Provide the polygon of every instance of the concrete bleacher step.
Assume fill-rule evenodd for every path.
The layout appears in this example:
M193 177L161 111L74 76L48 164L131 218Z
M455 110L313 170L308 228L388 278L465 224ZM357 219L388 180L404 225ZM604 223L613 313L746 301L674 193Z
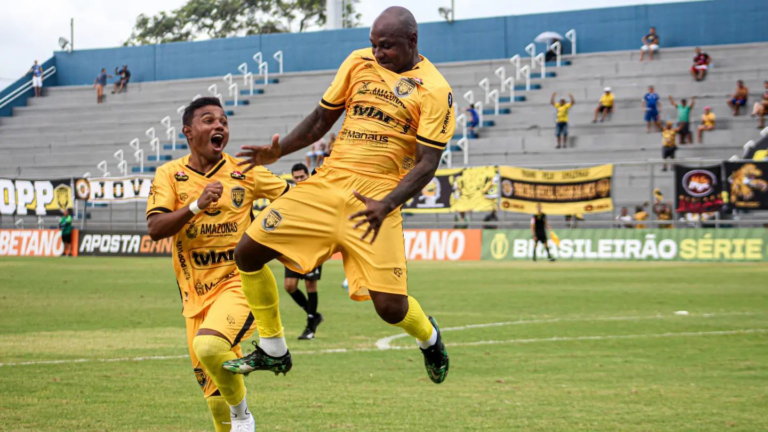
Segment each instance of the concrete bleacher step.
M149 155L148 157L147 155L147 160L151 162L165 161L169 161L173 159L171 155Z
M175 147L176 147L176 150L188 150L189 148L187 144L185 144L177 143ZM163 150L173 150L173 144L164 144L163 146Z
M514 100L516 101L514 102L525 102L527 98L525 97L527 96L518 96L516 95ZM508 97L500 97L499 100L500 103L509 103L511 102L511 98L507 96Z
M254 89L253 92L254 95L259 94L264 94L265 91L266 90L258 88L260 89ZM250 89L245 89L247 90L242 90L240 91L240 95L251 95Z
M134 173L153 173L156 171L156 167L152 166L145 166L143 167L135 166L131 168L131 172Z
M250 101L248 100L238 100L237 102L237 106L244 106L249 105ZM233 100L227 100L229 101L225 101L225 106L235 106L235 101Z
M499 111L499 115L504 115L512 113L510 108L500 108ZM495 115L495 109L484 109L482 112L483 115Z
M270 78L266 80L267 85L268 84L278 84L280 83L280 79L276 78ZM254 84L257 85L264 85L265 81L263 77L258 79L258 77L254 79Z
M526 85L522 84L524 85L516 85L515 87L515 91L527 91L526 89ZM530 87L531 90L539 90L543 87L542 86L541 84L531 84Z

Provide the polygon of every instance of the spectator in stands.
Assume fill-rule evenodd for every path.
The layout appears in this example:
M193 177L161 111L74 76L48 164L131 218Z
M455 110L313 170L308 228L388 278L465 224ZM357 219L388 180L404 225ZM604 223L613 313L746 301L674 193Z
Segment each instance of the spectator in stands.
M569 93L570 103L566 103L566 99L561 98L559 102L555 104L556 92L553 92L550 102L557 110L556 125L557 149L563 148L567 148L568 132L568 113L571 107L575 104L575 100L572 94Z
M321 138L310 146L310 151L305 155L306 166L312 170L313 162L315 168L319 167L320 162L324 156L327 145L325 139Z
M325 159L331 155L334 144L336 140L336 134L334 133L330 133L330 135L328 143L326 148L324 151L322 156L318 162L318 166L321 166Z
M690 112L695 104L695 96L691 98L691 104L687 105L686 99L681 99L680 104L676 103L670 94L669 100L673 107L677 108L678 124L678 128L681 145L686 144L686 139L691 145L693 142L692 135L690 131Z
M655 27L650 27L649 34L645 35L642 39L643 45L641 48L641 54L640 61L643 61L646 53L648 53L649 57L649 62L653 60L654 53L658 51L660 42L660 39L656 31Z
M35 97L38 97L42 96L43 75L44 71L41 65L39 65L36 59L33 64L27 73L32 75L32 85L34 89Z
M63 256L72 256L71 244L72 222L72 218L67 208L63 208L62 211L62 216L59 223L59 227L61 231L61 237L64 248Z
M601 114L601 118L598 120L602 123L605 119L608 114L613 112L614 100L614 96L612 92L610 87L606 87L603 94L600 99L598 107L594 110L594 118L592 123L597 123L598 119L598 115Z
M467 229L469 220L466 214L466 212L462 211L461 212L455 213L454 218L454 229Z
M635 228L639 229L643 229L647 228L646 224L642 222L648 219L649 215L644 209L649 203L645 203L644 205L640 205L636 206L635 211L633 218L636 223Z
M476 109L474 104L470 104L470 105L466 110L468 118L467 120L467 124L469 135L469 137L475 139L480 137L475 130L479 125L479 116Z
M497 222L499 221L496 210L494 209L487 215L483 218L484 223L485 222ZM482 229L498 229L498 225L496 224L484 224Z
M729 106L733 111L733 116L738 116L739 111L740 107L745 107L748 99L749 90L744 84L742 80L737 80L737 87L735 93L732 94L727 102Z
M706 75L711 59L709 55L701 50L698 46L695 50L696 55L693 59L693 64L690 70L691 74L695 81L703 81Z
M131 74L127 67L127 65L123 65L122 69L115 68L116 79L114 85L113 89L112 94L118 93L122 93L123 91L127 91L127 86L130 80Z
M759 124L758 128L762 130L765 126L764 118L768 112L768 81L765 81L764 84L765 90L762 96L762 100L754 104L753 111L751 115L752 117L759 116Z
M680 129L681 128L674 128L672 121L668 121L662 133L662 157L664 160L669 159L675 159L675 153L677 149L676 142L676 136ZM666 172L668 169L666 162L663 166L662 171Z
M698 141L699 145L703 143L703 132L708 131L713 131L715 128L715 122L716 118L714 113L711 112L711 108L707 105L704 109L704 113L701 117L702 123L698 128L697 133Z
M106 86L108 78L112 78L113 76L106 73L106 68L102 68L101 71L94 81L94 86L97 91L97 103L102 103L104 86Z
M622 207L620 215L616 217L617 225L620 228L626 228L630 229L634 228L634 224L632 223L633 219L631 215L629 215L627 207Z
M647 124L647 133L651 133L651 123L655 123L657 131L661 131L661 125L659 119L661 108L660 96L654 91L654 86L649 86L647 95L646 93L643 98L642 106L645 112L644 120Z
M653 210L656 216L658 221L671 221L673 217L672 212L670 206L665 203L657 203L653 205ZM674 227L671 223L669 224L659 224L657 228L666 229L670 229Z

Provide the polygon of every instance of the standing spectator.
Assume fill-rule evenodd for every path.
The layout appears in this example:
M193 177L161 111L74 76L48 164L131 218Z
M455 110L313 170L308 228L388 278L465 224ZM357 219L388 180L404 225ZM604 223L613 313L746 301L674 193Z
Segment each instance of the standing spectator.
M321 166L326 158L331 156L332 151L333 147L336 140L336 134L334 133L330 133L329 140L327 144L326 148L323 152L323 153L322 157L320 157L317 163L318 166Z
M692 135L690 131L690 112L695 104L695 96L691 98L691 103L688 107L686 99L681 99L681 103L677 105L672 96L669 96L669 100L673 107L677 108L678 122L678 129L680 136L680 144L682 145L686 143L686 137L689 144L693 143Z
M671 221L673 217L670 206L665 203L657 203L653 205L653 210L656 216L659 221ZM666 229L670 229L674 227L670 222L665 224L659 224L657 228Z
M470 104L466 111L469 117L467 125L469 133L469 137L475 139L479 138L478 133L477 135L475 128L479 127L479 116L476 109L474 104Z
M569 93L570 103L566 103L566 99L561 98L557 105L555 102L556 92L553 92L550 102L557 110L556 125L557 149L566 148L568 139L568 113L571 107L575 104L575 100L572 94Z
M466 212L462 211L460 211L454 215L454 229L467 229L469 220L466 214Z
M35 97L39 97L42 96L42 89L43 81L42 76L44 72L43 68L39 65L36 59L33 64L27 73L28 74L32 73L32 84L34 89Z
M660 97L654 90L654 86L649 86L647 95L646 93L643 98L642 106L645 112L644 119L647 124L647 133L651 133L651 123L655 123L657 131L661 131L661 125L659 120L659 116L661 112L661 106Z
M314 167L317 168L322 160L324 156L327 145L324 138L320 138L319 140L314 143L310 145L310 151L305 155L306 166L311 169L313 165L312 162L314 162Z
M626 228L630 229L634 228L634 224L632 223L633 219L631 215L629 215L627 207L622 207L620 216L615 217L619 228Z
M641 223L648 219L649 215L644 209L647 204L636 206L635 210L635 214L633 215L634 221L639 222L635 224L635 228L639 229L643 229L647 228L646 223Z
M94 82L94 86L97 91L97 103L102 103L103 95L103 90L107 83L107 78L112 78L112 75L107 75L106 68L102 68L100 74L96 78Z
M531 222L531 230L534 242L533 253L533 261L536 261L536 250L539 242L543 244L547 253L548 259L551 263L556 260L552 257L547 244L547 231L552 230L547 220L546 214L543 213L540 202L537 206L537 214L533 215Z
M711 59L709 55L697 47L695 50L696 55L693 59L693 64L690 70L691 74L695 81L703 81L706 75Z
M698 143L701 144L703 143L703 131L713 131L715 128L715 122L716 118L714 113L711 112L711 108L707 105L704 109L704 113L701 117L702 123L698 128L697 132L698 138ZM768 95L768 92L765 93Z
M730 95L730 99L727 102L729 106L733 111L733 116L738 116L739 108L746 106L748 98L749 90L744 84L742 80L738 80L736 90L734 94Z
M598 120L598 114L602 114L600 120L601 124L605 119L608 114L613 112L614 100L614 96L611 91L611 87L605 87L604 92L600 99L598 107L594 110L594 118L592 123L596 123Z
M61 238L64 245L64 256L72 256L71 244L72 222L72 218L69 214L68 209L64 208L62 211L62 216L59 223L59 227L61 231Z
M649 61L653 60L654 53L658 51L660 42L660 39L656 31L655 27L650 27L649 34L645 35L642 39L643 45L641 48L641 54L640 61L643 61L646 53L650 54L649 55Z
M127 86L130 80L131 74L127 67L127 65L123 65L122 69L115 68L116 79L114 85L113 89L112 94L118 93L127 92Z
M754 104L753 111L751 115L752 117L759 116L759 124L758 128L762 130L765 126L764 118L767 112L768 114L768 81L765 81L764 84L765 90L762 96L762 100Z
M497 222L499 221L496 210L494 209L487 215L483 218L484 223L485 222ZM484 224L482 229L498 229L498 225L496 224Z
M666 126L662 132L662 158L666 161L666 159L675 159L675 153L677 149L676 142L676 136L680 129L674 129L672 121L667 121ZM662 171L666 172L668 169L666 162L663 167Z

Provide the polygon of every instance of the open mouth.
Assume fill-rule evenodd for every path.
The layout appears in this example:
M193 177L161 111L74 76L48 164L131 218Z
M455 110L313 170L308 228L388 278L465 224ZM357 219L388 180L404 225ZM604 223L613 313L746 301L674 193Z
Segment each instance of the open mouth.
M216 133L211 137L210 141L212 146L215 151L222 151L224 147L224 135L220 133Z

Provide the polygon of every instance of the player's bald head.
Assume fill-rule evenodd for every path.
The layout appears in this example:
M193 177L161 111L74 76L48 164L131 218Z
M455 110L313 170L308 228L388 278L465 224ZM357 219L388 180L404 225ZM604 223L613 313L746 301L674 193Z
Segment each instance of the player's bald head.
M417 43L418 39L418 27L415 19L411 12L402 7L388 7L375 20L370 31L370 38L374 55L381 66L392 71L399 73L411 69L419 60Z

